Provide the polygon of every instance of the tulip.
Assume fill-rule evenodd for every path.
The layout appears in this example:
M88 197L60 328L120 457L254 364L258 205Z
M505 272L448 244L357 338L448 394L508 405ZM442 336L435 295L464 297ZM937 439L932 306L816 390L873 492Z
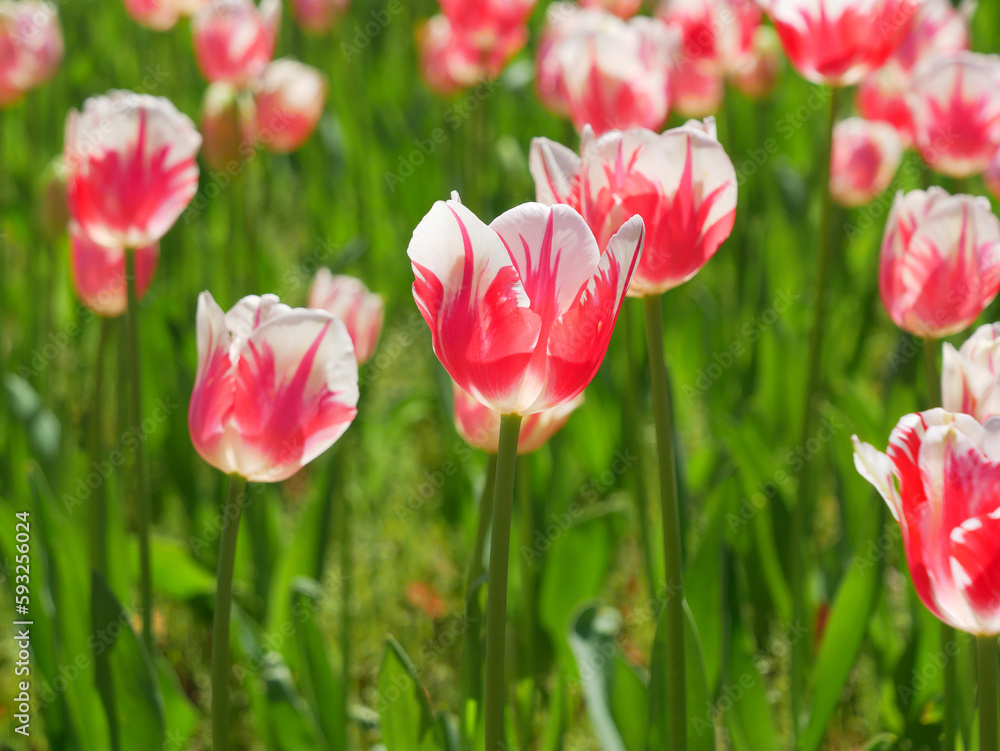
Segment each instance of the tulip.
M801 75L812 82L834 86L848 86L858 82L868 73L882 65L897 48L908 30L920 0L761 0L761 4L772 20L792 64Z
M273 56L279 30L281 6L280 0L262 0L259 7L251 0L214 0L195 15L192 25L195 56L203 76L210 82L223 81L241 88L262 74Z
M358 394L357 362L349 335L342 321L322 310L288 308L273 295L249 296L239 301L228 313L224 313L208 292L200 294L198 306L198 367L189 410L189 426L194 447L208 463L228 474L235 474L254 482L276 482L288 478L327 449L342 435L355 417Z
M475 399L461 388L457 383L453 383L454 414L456 430L465 441L475 448L495 454L499 447L501 416ZM583 403L583 394L570 401L552 409L526 416L521 423L517 451L519 455L533 452L540 448L565 425L574 410Z
M970 415L984 425L990 418L1000 416L1000 323L982 325L957 351L950 343L944 343L942 378L942 405L948 411Z
M181 15L180 10L173 0L124 0L125 9L128 15L140 25L159 31L164 31L174 27Z
M780 52L780 41L772 27L762 25L755 29L751 51L737 58L733 63L730 70L730 77L734 85L745 95L754 99L761 99L767 96L774 88L782 69L782 58Z
M604 356L626 290L642 249L644 232L641 218L631 218L611 237L603 254L586 223L573 208L527 203L509 210L487 226L459 202L456 193L451 201L437 202L416 228L408 249L416 279L413 286L414 298L431 331L435 353L454 380L478 400L501 414L531 414L574 400L593 378Z
M892 126L886 123L855 118L849 118L838 123L834 128L829 189L835 201L845 206L858 206L869 202L889 186L902 159L902 146L896 131Z
M359 366L368 361L374 353L382 329L384 318L384 304L381 296L371 293L361 280L345 275L335 275L322 266L316 273L308 297L308 307L325 310L343 321L351 338Z
M134 252L136 256L136 293L140 300L151 285L159 257L159 247L157 243L127 251L120 247L104 247L87 238L75 225L70 232L71 268L73 285L79 298L91 310L103 317L116 317L126 312L127 306L126 273L126 252Z
M921 64L914 73L910 103L914 124L915 141L922 158L933 169L950 177L963 178L985 171L1000 146L1000 55L989 56L962 51L940 56Z
M969 9L955 9L949 0L924 0L915 14L911 26L897 49L882 67L865 77L856 93L856 104L860 114L867 119L889 122L896 128L904 146L912 146L914 133L913 118L907 98L911 88L914 69L920 61L956 51L967 49L969 44L968 19Z
M606 15L597 9L584 9L574 3L566 2L555 2L547 7L545 23L540 37L536 57L536 92L542 104L556 114L566 117L570 115L567 92L558 51L564 40L579 32L583 32L587 27L599 24Z
M902 417L890 436L886 454L853 436L856 468L881 494L901 528L906 558L916 590L925 606L944 623L972 634L994 636L1000 632L1000 571L995 563L1000 522L999 503L995 491L1000 474L1000 454L997 450L1000 422L994 420L984 426L970 416L936 409Z
M478 83L486 78L485 68L480 64L476 51L466 45L453 29L448 18L442 15L435 15L418 28L416 35L421 72L425 81L432 90L444 96L449 96Z
M200 130L203 140L201 152L206 162L216 170L232 170L232 165L238 165L250 157L256 148L257 130L256 106L252 98L245 96L229 83L216 82L209 85L204 93L200 119Z
M347 11L350 0L292 0L291 7L293 16L301 28L308 33L317 35L326 33L331 29L337 19Z
M580 0L580 5L584 8L590 8L604 10L612 13L621 18L626 19L630 18L638 13L642 4L642 0Z
M486 77L494 79L523 46L527 40L526 22L538 0L439 0L442 13L447 17L454 32L463 45L477 51L478 60L485 67Z
M123 91L112 91L107 95L86 99L81 113L72 109L67 117L64 156L68 174L68 197L70 213L85 234L97 243L109 247L135 247L153 244L164 235L193 197L197 189L198 168L194 157L202 141L193 123L165 98Z
M1000 221L992 213L987 198L962 195L952 196L936 186L926 191L918 190L897 194L887 224L882 244L879 280L881 297L892 320L901 328L917 336L928 338L938 338L959 332L973 323L983 309L995 298L1000 287Z
M0 107L15 104L28 91L48 81L56 72L62 59L64 50L56 6L49 2L0 0Z
M661 134L640 130L608 133L596 140L591 132L585 131L581 140L582 159L561 145L542 138L533 139L529 164L536 183L536 198L542 203L568 203L582 214L601 244L633 213L642 217L648 234L646 248L634 274L627 294L638 297L659 294L692 278L713 255L732 230L735 220L737 183L734 166L716 137L713 118L701 123L694 121Z
M281 59L268 64L255 96L259 139L272 151L279 153L288 153L301 147L314 131L322 115L327 89L326 80L317 69L290 59Z

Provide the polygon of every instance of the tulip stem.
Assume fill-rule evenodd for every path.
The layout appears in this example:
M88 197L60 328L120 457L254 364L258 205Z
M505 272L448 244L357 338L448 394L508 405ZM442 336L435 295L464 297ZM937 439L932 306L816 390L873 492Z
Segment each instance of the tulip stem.
M112 319L101 317L99 336L95 365L95 374L92 397L90 434L92 461L100 463L102 447L103 384L107 347L111 332ZM94 495L94 502L88 505L89 517L91 568L105 576L107 564L106 538L107 534L107 501L103 485L97 488Z
M833 208L829 186L833 131L838 107L839 89L832 87L829 91L830 100L825 151L820 157L820 175L821 209L818 236L818 254L815 298L812 327L810 331L800 447L810 440L817 412L815 402L820 389L821 361L833 250L832 234ZM792 539L793 561L792 567L793 625L798 629L809 621L806 602L806 564L804 549L808 536L808 526L812 504L811 497L815 490L812 463L807 461L800 474L797 500L792 511ZM792 645L791 676L791 703L793 735L797 740L801 715L801 702L804 696L809 639L796 639Z
M502 751L506 749L504 730L504 711L505 691L504 670L508 566L516 457L521 420L521 415L502 415L495 485L489 568L489 582L487 606L485 676L485 751Z
M980 730L980 751L998 751L1000 744L998 740L998 695L997 640L995 635L982 635L977 637Z
M462 749L471 749L474 744L476 730L482 707L482 676L481 659L482 649L481 626L481 609L478 585L485 571L483 561L486 538L489 531L493 510L493 498L497 467L497 455L489 454L487 462L486 475L479 505L476 535L468 572L466 591L466 626L465 663L463 667L463 703L461 708L462 736Z
M222 531L218 556L217 587L213 625L211 663L212 706L212 734L214 751L230 751L229 716L229 644L233 578L239 527L245 496L246 480L236 475L230 475L226 503L223 510Z
M655 425L659 473L665 572L666 667L668 703L668 730L667 747L673 751L685 751L687 739L687 721L684 631L682 539L680 520L669 386L663 344L662 308L661 295L643 297L650 371L652 403Z
M142 635L144 644L150 656L154 656L152 631L153 609L150 549L150 520L151 514L145 441L140 440L135 450L133 487L135 507L138 513L140 569L140 596L142 619ZM130 420L133 430L141 431L142 420L142 390L139 342L139 320L136 267L136 251L128 248L125 253L126 257L127 312L126 319L127 357L128 376L131 386Z
M928 408L936 408L942 405L941 387L940 378L937 366L936 356L938 349L938 340L933 338L928 338L923 341L925 372L927 384L927 390Z
M347 494L343 490L343 484L341 484L340 501L340 523L339 538L341 599L340 648L341 657L342 705L336 709L341 715L342 727L347 728L348 716L348 700L351 672L351 613L353 565L351 542L351 511Z

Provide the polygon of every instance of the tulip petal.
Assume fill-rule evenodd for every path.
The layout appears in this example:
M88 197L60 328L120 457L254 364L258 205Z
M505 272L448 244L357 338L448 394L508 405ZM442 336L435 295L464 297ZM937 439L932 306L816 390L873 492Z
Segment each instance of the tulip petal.
M537 202L544 204L569 203L573 181L580 169L581 159L572 150L556 142L546 138L532 138L529 159L529 169L535 182Z
M962 595L962 599L972 611L972 616L978 624L977 633L995 634L1000 631L1000 547L997 543L1000 538L1000 507L989 513L972 517L953 529L950 535L950 563L952 576ZM1000 505L1000 481L995 477L992 492Z
M189 409L189 428L194 448L210 463L227 474L238 470L233 443L235 439L228 426L234 408L235 386L235 373L230 355L230 336L226 327L225 315L208 291L204 291L198 297L197 326L198 367Z

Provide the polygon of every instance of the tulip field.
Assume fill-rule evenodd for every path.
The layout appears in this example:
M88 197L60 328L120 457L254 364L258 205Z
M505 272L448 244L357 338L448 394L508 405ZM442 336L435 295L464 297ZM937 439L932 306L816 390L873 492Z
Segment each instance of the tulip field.
M1000 4L989 0L251 0L0 0L0 749L15 751L1000 751Z

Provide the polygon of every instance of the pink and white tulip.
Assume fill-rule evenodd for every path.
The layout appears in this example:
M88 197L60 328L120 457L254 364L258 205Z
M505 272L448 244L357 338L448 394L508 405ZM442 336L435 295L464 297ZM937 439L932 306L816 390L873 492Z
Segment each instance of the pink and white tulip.
M72 109L67 117L64 150L64 159L68 172L68 197L70 212L84 234L99 244L109 247L138 247L155 243L167 232L196 193L199 173L195 158L202 140L193 122L165 98L124 91L113 92L86 100L81 113Z
M501 420L500 414L482 404L463 390L458 384L453 383L453 400L456 431L470 446L495 455L498 451ZM574 410L583 403L585 397L581 394L574 399L551 409L527 415L521 422L517 453L526 454L538 450L565 425Z
M256 107L253 99L238 90L230 84L216 81L208 86L204 95L200 119L200 131L203 138L201 153L208 164L216 170L231 170L250 157L256 148L257 128Z
M902 159L903 148L895 129L887 123L856 118L848 118L836 124L833 133L830 180L829 187L833 199L844 206L858 206L869 202L889 187Z
M886 227L881 250L879 284L882 300L893 322L902 329L920 337L939 338L959 332L971 325L1000 289L1000 220L993 214L987 198L964 195L951 196L941 188L933 187L926 191L918 190L897 194Z
M192 25L195 57L203 76L210 82L223 81L241 88L262 74L273 56L279 30L281 11L281 0L262 0L259 7L251 0L214 0L195 15Z
M526 23L538 0L439 0L440 7L462 45L475 51L479 63L484 67L486 76L491 79L499 75L508 62L522 49L528 38Z
M919 62L953 52L969 48L968 16L971 12L968 1L957 10L949 0L924 0L915 13L911 26L897 49L882 67L865 77L856 93L856 104L860 114L867 119L887 121L896 128L905 147L913 146L913 117L907 100L912 84L913 72Z
M642 219L634 216L612 236L603 254L583 218L573 208L527 203L509 210L487 226L457 200L457 193L451 201L438 201L415 229L408 250L415 276L413 293L418 307L431 330L434 350L447 372L469 394L498 413L526 415L570 402L580 394L595 375L605 355L626 290L642 251L644 235Z
M802 76L815 83L833 86L847 86L859 82L864 76L882 65L899 46L908 30L921 0L761 0L761 5L771 18L791 63Z
M936 409L903 417L891 434L886 454L853 436L855 464L860 474L880 492L901 528L904 549L913 584L924 605L939 619L956 629L979 635L996 635L1000 629L1000 568L995 564L1000 552L1000 503L996 492L1000 484L1000 421L991 421L984 426L969 416Z
M730 67L729 76L735 86L745 95L754 99L761 99L767 96L774 88L782 71L783 61L780 42L774 29L769 26L760 25L755 29L751 51L737 58Z
M950 343L944 343L942 375L942 405L948 411L970 415L983 424L993 417L1000 417L1000 323L982 325L957 351Z
M335 23L348 9L350 0L292 0L291 5L292 14L296 21L303 30L311 34L323 34L329 31Z
M417 29L417 45L421 72L425 81L431 89L444 96L449 96L478 83L486 78L485 67L480 63L477 52L466 44L455 32L446 16L440 14L430 18Z
M25 93L51 79L61 63L64 52L63 40L59 24L57 8L53 3L28 0L0 0L0 107L17 103Z
M678 33L658 20L638 16L626 22L608 13L596 11L579 11L580 17L566 22L560 32L557 24L554 38L542 51L545 57L539 59L539 86L544 98L564 98L563 103L556 106L566 111L579 131L589 124L598 134L616 128L641 127L659 129L666 120L670 104L670 66L678 40Z
M135 21L141 25L159 31L164 31L173 27L181 17L192 15L205 4L207 0L124 0L124 5L127 13Z
M359 365L368 361L374 353L384 324L384 304L381 296L370 292L362 280L346 275L335 275L322 266L316 273L308 297L308 307L325 310L343 321L352 340Z
M258 482L277 482L287 478L328 449L346 430L355 417L358 397L358 368L351 340L343 323L326 311L289 308L272 295L250 296L241 300L226 314L207 291L199 296L197 317L198 369L189 409L189 428L194 447L208 463L224 472Z
M119 247L105 247L90 240L74 225L70 230L70 261L72 282L77 295L84 304L100 316L115 317L126 313L127 301L126 252L136 253L136 291L138 299L142 299L150 286L158 263L159 247L157 243L129 250Z
M1000 56L979 54L963 51L941 56L921 64L915 72L909 101L914 123L915 143L923 159L933 170L952 177L963 178L984 172L1000 146Z
M533 139L529 164L535 181L537 200L547 204L566 203L580 211L600 243L604 243L630 215L642 216L647 233L645 250L634 274L628 292L629 296L645 296L664 292L692 278L715 253L734 227L738 183L732 161L716 138L714 120L710 118L703 123L695 121L659 134L646 130L612 131L597 139L586 129L581 137L581 158L560 144L541 138Z
M326 79L317 69L291 59L281 59L268 64L255 95L258 137L270 150L280 153L288 153L301 147L313 133L322 115L327 91Z

